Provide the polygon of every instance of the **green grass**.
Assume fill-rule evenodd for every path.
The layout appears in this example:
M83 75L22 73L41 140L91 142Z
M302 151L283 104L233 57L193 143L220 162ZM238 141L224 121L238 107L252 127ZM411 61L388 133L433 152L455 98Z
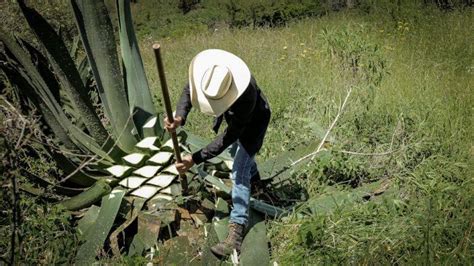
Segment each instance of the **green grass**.
M445 263L453 261L468 265L473 259L472 229L473 225L473 175L472 166L473 148L473 112L474 36L472 10L447 12L428 9L420 10L415 8L389 13L382 9L368 16L357 11L336 13L317 19L308 19L282 28L268 29L221 29L212 33L189 34L184 37L157 40L162 44L164 60L172 101L176 102L187 79L188 64L194 55L206 48L221 48L235 53L246 61L269 100L273 114L264 146L258 156L260 161L302 144L320 140L323 133L333 119L348 87L355 86L346 110L332 132L331 152L309 164L294 177L307 188L310 198L317 199L330 185L347 183L355 185L389 177L396 192L378 201L342 206L328 215L295 216L273 222L271 231L273 258L282 264L349 263L365 264L382 263ZM348 70L338 56L331 56L330 49L334 47L323 33L324 29L343 44L340 49L354 49L364 61L383 60L385 66L380 84L348 78ZM152 39L142 39L142 52L157 102L161 97L151 49ZM189 115L187 128L211 140L211 118L194 111ZM383 156L361 156L344 154L336 151L345 150L369 153L387 152L391 146L393 152ZM379 47L377 52L370 51L369 47Z

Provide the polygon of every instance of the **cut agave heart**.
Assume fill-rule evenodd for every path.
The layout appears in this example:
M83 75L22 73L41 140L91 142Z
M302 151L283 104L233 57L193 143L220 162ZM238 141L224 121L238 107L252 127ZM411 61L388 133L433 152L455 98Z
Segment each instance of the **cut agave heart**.
M155 185L160 187L163 188L164 188L170 185L172 181L176 178L176 175L168 174L159 174L148 181L147 184Z
M137 189L131 193L131 195L136 196L147 199L151 198L151 197L157 193L159 189L158 187L145 185Z
M157 137L146 137L138 143L137 142L136 147L147 150L156 151L160 150L159 149L156 145L158 144L159 146L159 141Z
M170 195L177 196L181 194L181 188L180 184L176 183L173 184L161 190L160 189L160 193L168 194Z
M148 161L153 163L162 165L168 163L172 157L173 155L174 154L170 152L160 151L151 157Z
M158 200L160 199L169 201L173 200L173 197L169 195L160 193L156 194L152 199L153 200Z
M179 175L179 173L177 169L176 168L175 164L173 164L164 169L163 170L162 172L170 173L175 175Z
M133 170L132 168L128 166L119 165L115 165L106 169L107 171L116 177L122 177L126 175L132 170Z
M158 171L161 167L162 166L144 166L134 171L133 173L138 175L150 178L154 176Z
M123 157L123 160L128 163L135 166L141 164L143 161L145 157L145 154L139 153L133 153Z
M144 182L147 180L146 178L134 176L132 176L122 180L119 184L127 188L131 188L133 189L138 187Z

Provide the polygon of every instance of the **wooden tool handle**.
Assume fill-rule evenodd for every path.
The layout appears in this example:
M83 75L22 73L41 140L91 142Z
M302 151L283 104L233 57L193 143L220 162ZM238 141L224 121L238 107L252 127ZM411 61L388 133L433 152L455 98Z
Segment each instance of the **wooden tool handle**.
M174 122L174 118L172 110L171 105L164 69L160 51L160 44L155 43L153 46L160 82L162 91L166 114L169 122L172 123ZM175 152L176 160L179 164L182 162L180 150L178 141L177 136L175 131L170 132L173 145ZM184 195L187 191L187 182L186 175L180 173L180 180Z

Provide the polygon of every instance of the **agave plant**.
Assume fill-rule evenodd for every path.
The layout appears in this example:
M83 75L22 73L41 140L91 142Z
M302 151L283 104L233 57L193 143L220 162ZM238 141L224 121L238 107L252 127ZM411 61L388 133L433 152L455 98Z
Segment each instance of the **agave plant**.
M176 180L178 173L174 165L173 148L160 123L161 118L153 103L133 28L129 0L117 0L121 58L118 57L112 23L103 0L71 0L71 6L82 43L87 57L76 62L62 39L42 16L22 1L18 2L21 11L40 44L39 50L24 40L0 31L0 39L4 49L0 52L1 70L12 86L40 112L59 150L49 149L52 156L66 176L53 184L57 193L71 196L59 203L66 208L75 211L80 210L78 228L84 242L78 251L77 264L89 264L95 260L97 252L102 248L108 236L112 253L140 254L156 245L159 231L176 220L176 212L191 200L228 214L228 207L221 197L208 199L208 195L219 195L226 198L230 192L229 170L233 161L228 151L198 167L192 168L187 175L193 196L182 197L180 184ZM185 152L194 152L207 144L195 136L182 131L178 134L182 148ZM127 231L129 226L137 219L138 223L137 232L128 237L133 239L126 246L118 243L120 233ZM252 207L275 217L281 210L252 198ZM204 212L185 211L196 225L209 224ZM221 239L224 235L226 219L215 218L214 225L216 233ZM101 108L96 108L96 103L91 95L97 93ZM227 178L227 184L215 176ZM100 207L93 205L101 199Z

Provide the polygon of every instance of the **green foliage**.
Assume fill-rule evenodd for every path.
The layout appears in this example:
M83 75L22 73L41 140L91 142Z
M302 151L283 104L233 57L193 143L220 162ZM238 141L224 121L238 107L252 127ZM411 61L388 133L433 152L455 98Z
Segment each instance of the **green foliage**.
M43 201L39 198L24 194L21 197L19 203L20 217L22 217L17 229L19 238L16 239L17 243L15 254L17 262L30 265L45 264L73 264L74 252L77 248L79 242L75 234L75 230L70 221L70 214L57 206ZM0 220L0 243L1 257L4 262L9 261L11 249L11 220L13 209L10 202L2 190L2 198L4 206L2 217Z
M465 263L472 259L471 229L472 213L470 192L473 188L472 177L472 108L473 96L469 89L472 79L473 37L472 10L446 13L425 7L414 1L400 5L375 1L369 15L359 10L335 13L316 19L303 21L281 28L220 30L213 33L189 35L185 37L163 40L162 46L167 48L164 59L169 71L168 77L172 95L176 102L186 81L188 64L194 55L203 49L214 47L231 51L246 61L268 99L272 110L272 118L262 150L258 157L260 162L298 146L318 142L332 121L349 86L355 86L348 104L324 148L330 150L290 176L290 180L301 183L308 192L310 200L318 200L322 193L328 196L326 200L339 193L349 193L352 186L362 185L386 178L393 181L390 186L395 192L388 193L387 198L357 202L353 205L340 205L324 215L310 215L300 218L307 213L296 212L292 219L272 223L273 259L282 264L415 263L454 261ZM191 112L186 127L199 135L213 137L205 125L212 123L209 118L197 112ZM145 64L152 64L152 53L147 51L144 55ZM358 60L354 79L352 60ZM296 238L295 232L300 229L302 234ZM151 80L157 80L152 72Z

